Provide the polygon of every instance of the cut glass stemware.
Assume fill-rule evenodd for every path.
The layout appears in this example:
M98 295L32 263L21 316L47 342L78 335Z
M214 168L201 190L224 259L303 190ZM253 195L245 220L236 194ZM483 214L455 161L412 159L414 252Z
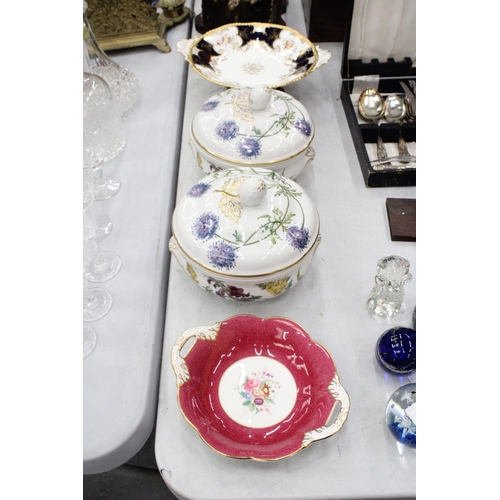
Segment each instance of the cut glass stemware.
M99 200L109 199L120 190L120 181L115 177L103 177L102 164L110 161L120 154L125 147L126 141L120 116L109 87L104 80L97 76L89 73L83 73L83 162L84 168L91 168L94 173L94 199Z
M99 252L91 257L85 262L84 271L84 276L87 281L97 283L105 282L114 277L119 271L122 265L122 261L118 254L108 251L102 251L104 252Z
M108 84L118 108L120 115L124 117L128 114L140 99L140 89L138 81L135 75L129 70L120 65L107 56L100 46L92 31L91 26L86 16L87 2L83 0L83 57L84 71L100 76Z
M95 348L97 344L97 335L95 331L91 326L84 324L83 327L83 358L86 358Z
M89 288L85 287L83 294L83 321L88 322L97 321L106 315L110 310L113 304L113 298L110 292L103 288L95 287Z

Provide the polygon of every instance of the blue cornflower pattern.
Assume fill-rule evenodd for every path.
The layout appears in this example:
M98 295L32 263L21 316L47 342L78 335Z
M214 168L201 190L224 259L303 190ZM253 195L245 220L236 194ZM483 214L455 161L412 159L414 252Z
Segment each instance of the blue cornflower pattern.
M205 112L209 112L216 108L218 106L219 102L220 101L208 101L201 107L201 111Z
M297 130L305 136L309 137L311 134L311 126L309 122L303 119L299 119L295 121L294 125Z
M201 182L191 187L189 191L187 192L187 196L188 196L192 198L197 198L201 197L210 187L210 184Z
M240 156L248 159L258 157L261 153L261 146L259 141L253 138L247 137L243 137L237 144L237 150Z
M239 130L239 126L237 124L234 120L227 120L218 124L215 130L216 135L220 138L227 141L231 140L235 138Z
M286 237L290 245L300 251L304 250L307 246L309 242L310 238L309 234L309 230L305 228L302 228L298 225L291 225L286 233Z
M210 239L214 236L218 229L219 225L219 219L217 215L211 212L206 212L198 217L193 224L192 231L194 235L197 239L206 240Z
M208 250L207 255L210 262L213 266L221 270L225 269L229 269L235 267L235 263L237 256L236 249L231 245L223 241L216 241Z

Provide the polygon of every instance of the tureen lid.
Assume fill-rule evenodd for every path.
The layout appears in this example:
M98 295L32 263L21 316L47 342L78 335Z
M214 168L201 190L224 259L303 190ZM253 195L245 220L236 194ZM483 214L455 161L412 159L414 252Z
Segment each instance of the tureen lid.
M207 100L194 117L192 124L192 135L198 146L217 158L234 163L257 165L265 168L267 164L285 161L298 155L310 145L314 135L314 125L306 108L297 100L285 92L261 86L250 89L227 89L216 94Z
M195 185L181 198L174 211L172 223L172 231L182 251L201 266L218 273L234 276L253 276L269 274L286 268L301 260L313 247L319 235L319 217L315 206L305 191L295 182L267 169L251 167L232 167L208 175Z

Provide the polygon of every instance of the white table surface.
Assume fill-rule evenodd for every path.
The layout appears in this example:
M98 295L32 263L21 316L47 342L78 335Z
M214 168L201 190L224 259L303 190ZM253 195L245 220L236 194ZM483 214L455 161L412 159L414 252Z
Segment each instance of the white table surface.
M402 377L383 372L375 358L375 343L379 336L391 326L412 326L411 316L416 302L416 243L391 241L385 203L387 197L416 198L416 187L366 188L340 99L342 43L324 43L318 45L331 51L332 57L329 63L304 79L284 89L305 105L315 122L316 134L313 143L317 157L297 179L316 204L320 215L322 241L307 273L298 285L278 298L258 303L226 301L197 287L172 258L169 278L155 445L156 460L164 481L179 499L194 500L257 499L270 500L409 498L416 495L416 451L400 445L390 434L385 424L385 408L390 395L402 385L416 381L416 373ZM174 373L169 359L172 346L184 331L195 326L210 325L236 314L252 314L262 317L285 316L301 324L313 338L325 346L334 358L342 384L350 396L351 407L348 419L342 429L329 439L314 443L294 456L273 462L231 459L220 455L205 444L179 411ZM413 280L406 288L405 306L398 315L390 319L375 319L367 310L365 305L373 284L378 259L391 254L401 255L410 261ZM177 196L181 196L202 177L187 143L190 122L201 104L220 88L189 70ZM293 10L295 3L290 1L287 24L305 33L303 21Z
M191 28L189 20L168 30L166 38L173 51L165 54L152 46L110 53L111 58L134 73L141 86L141 102L124 122L127 143L123 153L103 167L103 174L119 177L122 189L112 198L97 204L99 213L107 215L113 223L113 230L99 245L99 249L118 253L123 261L121 272L109 281L98 285L110 290L114 299L113 307L105 317L89 324L96 330L98 337L97 347L83 362L83 473L87 474L105 472L123 464L138 452L152 432L156 415L166 296L166 287L170 256L167 245L172 207L174 201L187 67L175 49L176 41L186 37Z

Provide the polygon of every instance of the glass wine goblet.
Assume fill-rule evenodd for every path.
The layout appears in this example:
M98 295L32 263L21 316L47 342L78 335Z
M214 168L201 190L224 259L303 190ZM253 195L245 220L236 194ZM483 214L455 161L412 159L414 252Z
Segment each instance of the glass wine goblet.
M84 71L100 76L109 86L117 106L119 112L122 117L126 117L129 113L140 100L140 89L138 81L136 77L131 71L115 62L103 51L96 38L93 32L86 13L88 6L85 0L83 2L83 61Z
M83 73L83 162L84 168L92 168L94 175L94 199L99 200L109 199L119 191L121 184L117 177L103 177L102 164L110 161L122 152L126 144L121 118L108 85L101 77L88 73Z
M90 205L93 200L94 194L94 177L92 169L83 167L83 207L84 213ZM94 236L95 240L98 242L102 240L109 235L113 227L112 221L107 216L100 214L95 214L95 224L96 224Z
M110 310L113 304L113 298L111 293L106 289L98 287L88 287L88 281L85 277L85 272L84 270L83 283L83 321L88 322L95 321L105 316ZM84 265L87 262L89 254L96 251L97 246L97 242L88 236L92 234L92 223L84 217L83 227L84 225L83 252Z
M97 335L94 329L89 325L83 323L83 358L85 358L92 353L96 346L97 342Z
M91 322L99 320L109 312L113 304L113 297L111 293L104 288L98 287L88 287L86 282L84 279L83 290L83 322Z
M91 169L83 169L83 264L97 251L97 242L94 237L95 233L95 220L93 208L94 204L93 197L93 177ZM107 314L111 308L113 303L113 298L110 292L103 288L89 288L87 279L83 275L83 321L88 322L95 321L101 318ZM84 347L85 345L85 329L84 331Z
M90 282L103 282L108 280L115 276L120 270L122 263L121 258L114 252L99 252L96 237L96 215L93 191L92 175L89 173L89 169L84 169L83 184L83 236L84 266L83 270L85 279Z

